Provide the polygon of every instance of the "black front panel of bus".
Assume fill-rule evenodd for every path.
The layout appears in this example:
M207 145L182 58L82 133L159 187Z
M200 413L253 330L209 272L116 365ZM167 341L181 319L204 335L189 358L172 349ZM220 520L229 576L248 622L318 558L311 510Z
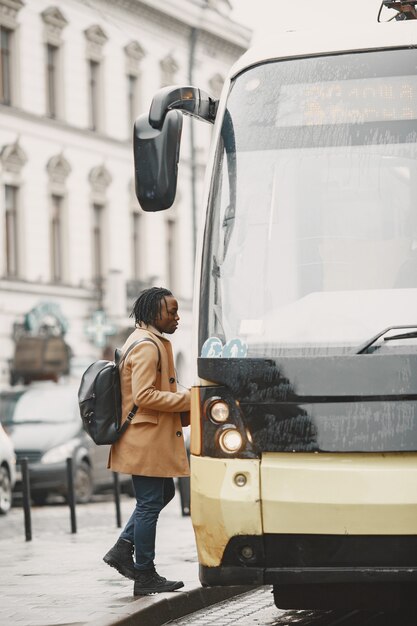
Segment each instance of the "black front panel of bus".
M415 569L417 561L417 535L348 535L312 534L272 534L266 533L262 536L241 535L232 537L229 541L223 554L222 565L227 566L245 565L272 568L311 567L318 568L339 567L409 567ZM252 547L253 555L249 561L242 556L242 548L248 545Z
M237 456L256 457L263 452L404 452L417 451L417 355L357 355L350 357L325 357L265 359L199 359L198 370L200 377L213 383L214 387L204 387L200 389L202 405L212 396L223 397L231 408L230 422L236 426L244 438L245 446ZM216 436L219 426L208 419L203 420L203 454L218 457L227 456L218 448Z

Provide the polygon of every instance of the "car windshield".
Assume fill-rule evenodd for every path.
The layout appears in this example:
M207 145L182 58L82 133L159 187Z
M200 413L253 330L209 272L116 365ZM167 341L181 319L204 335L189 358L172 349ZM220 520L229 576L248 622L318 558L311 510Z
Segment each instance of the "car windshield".
M6 402L2 399L1 407L7 406L7 410L4 419L2 418L3 423L10 423L45 422L47 423L72 421L78 417L78 411L77 394L75 388L67 388L61 387L55 388L47 387L49 388L30 389L22 393L19 393L13 398L10 394Z
M249 345L248 356L347 354L387 327L417 325L417 50L387 50L263 63L237 76L229 94L216 153L205 233L202 270L200 348L209 337L218 337L224 342L239 338ZM407 339L406 350L417 350L417 339ZM396 350L396 342L384 342L384 350Z
M19 391L5 392L0 393L0 423L5 424L11 422L13 418L13 416L17 402L24 392L23 390Z

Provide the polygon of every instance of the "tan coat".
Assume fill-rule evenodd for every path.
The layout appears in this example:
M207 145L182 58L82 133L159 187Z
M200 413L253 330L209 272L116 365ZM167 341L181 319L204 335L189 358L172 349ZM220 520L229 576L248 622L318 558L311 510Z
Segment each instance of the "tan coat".
M133 348L121 365L120 370L122 398L122 413L124 421L135 403L139 407L131 424L120 438L111 448L108 465L113 471L135 475L166 477L189 476L189 468L182 431L181 412L190 410L190 391L177 391L171 342L154 327L137 328L129 337L122 348L123 354L134 341L150 338L159 346L160 360L156 346L148 341L142 342Z

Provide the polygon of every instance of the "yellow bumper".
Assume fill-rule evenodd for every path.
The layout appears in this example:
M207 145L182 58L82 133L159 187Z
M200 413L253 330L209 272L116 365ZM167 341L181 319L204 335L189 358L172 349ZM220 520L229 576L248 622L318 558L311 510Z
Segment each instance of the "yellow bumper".
M191 456L191 512L200 564L210 568L219 566L226 546L231 538L240 535L284 534L351 535L417 535L417 455L405 453L391 454L280 454L263 454L262 460L220 459ZM237 486L235 479L239 473L247 477L245 486Z
M262 535L262 529L259 484L259 460L227 459L219 459L191 456L191 513L194 530L196 537L199 560L200 564L210 567L214 567L220 565L224 550L230 538L236 535ZM246 479L246 485L239 487L234 481L237 474L243 474Z
M298 454L263 454L261 469L261 486L263 529L264 533L378 535L417 535L417 454L402 453L390 454Z

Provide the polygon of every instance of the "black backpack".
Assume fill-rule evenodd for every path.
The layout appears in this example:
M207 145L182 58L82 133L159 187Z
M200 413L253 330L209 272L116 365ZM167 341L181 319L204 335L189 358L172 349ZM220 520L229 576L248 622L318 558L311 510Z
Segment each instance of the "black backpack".
M138 408L134 404L125 422L121 426L121 392L119 367L132 349L140 343L147 341L152 343L159 349L155 341L151 339L144 339L133 342L122 356L120 350L116 348L114 361L102 360L96 361L89 366L82 376L78 394L79 409L84 429L97 445L106 445L115 443L125 431L131 422Z

